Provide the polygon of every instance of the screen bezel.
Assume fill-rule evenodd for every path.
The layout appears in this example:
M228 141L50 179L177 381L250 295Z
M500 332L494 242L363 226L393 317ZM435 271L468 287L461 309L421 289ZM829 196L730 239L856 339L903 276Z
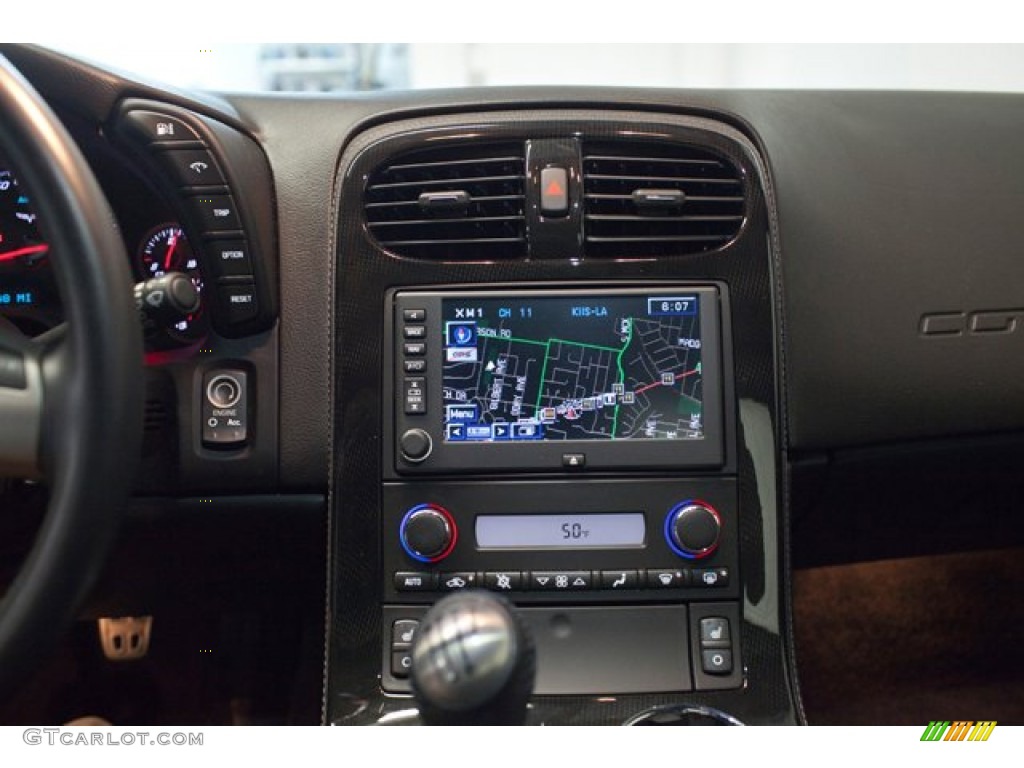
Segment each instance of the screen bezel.
M597 470L699 468L721 467L725 462L723 348L721 313L721 294L717 286L667 283L624 288L566 288L470 290L399 290L389 296L389 321L392 325L389 380L393 388L391 400L393 431L394 467L401 475L451 471L479 473L498 471L543 471L584 472ZM443 339L442 300L557 298L569 299L666 295L666 291L698 295L701 327L704 437L696 440L647 439L627 441L612 441L446 442L444 438L444 417L442 391ZM403 310L421 309L426 311L427 372L418 375L426 379L427 413L405 415L402 401L403 385ZM399 450L400 436L410 429L424 429L432 438L432 448L426 459L416 464L403 459ZM583 454L583 465L567 466L567 454Z

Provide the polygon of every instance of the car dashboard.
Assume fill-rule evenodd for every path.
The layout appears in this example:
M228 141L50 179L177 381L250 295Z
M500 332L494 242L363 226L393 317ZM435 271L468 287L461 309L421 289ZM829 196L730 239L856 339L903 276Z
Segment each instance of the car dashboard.
M980 511L960 495L915 502L917 472L968 453L980 464L1018 450L1014 434L1024 427L1023 358L1016 350L1020 268L1015 255L1024 164L1016 131L1024 100L987 95L510 88L343 97L187 94L129 80L37 47L2 47L66 123L106 192L138 284L183 273L201 296L198 310L146 326L146 432L129 518L130 543L92 599L93 613L146 612L155 590L176 590L144 565L144 546L178 526L215 525L220 553L199 554L190 587L225 578L244 591L276 589L304 606L319 636L300 653L316 671L315 707L325 725L398 722L411 711L412 638L429 607L446 595L481 588L513 602L537 645L537 675L527 723L580 725L666 719L683 704L748 724L803 723L792 595L795 568L1009 545L1021 540L1013 478L984 475L986 525L966 527ZM74 255L51 253L12 156L0 161L0 319L35 337L64 320L49 262ZM925 445L912 473L888 468Z

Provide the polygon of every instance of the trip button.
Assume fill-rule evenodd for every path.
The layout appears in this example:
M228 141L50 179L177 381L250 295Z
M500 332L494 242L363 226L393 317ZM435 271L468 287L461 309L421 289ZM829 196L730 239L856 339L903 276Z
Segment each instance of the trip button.
M209 196L199 196L188 198L188 202L205 232L218 232L236 230L240 229L240 221L234 200L230 195L211 195Z

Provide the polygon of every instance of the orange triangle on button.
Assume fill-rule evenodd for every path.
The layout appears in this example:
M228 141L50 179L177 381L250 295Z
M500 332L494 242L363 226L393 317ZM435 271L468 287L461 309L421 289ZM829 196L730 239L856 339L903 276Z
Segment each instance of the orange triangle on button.
M558 181L552 180L549 185L546 191L546 195L551 196L561 195L565 193Z

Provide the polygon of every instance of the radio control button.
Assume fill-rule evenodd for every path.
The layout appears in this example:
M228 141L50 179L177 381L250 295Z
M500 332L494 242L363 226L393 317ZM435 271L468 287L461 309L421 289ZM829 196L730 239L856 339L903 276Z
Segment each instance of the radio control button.
M421 356L425 355L426 347L425 343L421 342L410 342L404 344L403 351L406 356Z
M436 589L437 574L428 572L396 572L394 576L394 582L396 590L405 592L418 591L432 591Z
M407 373L425 373L427 366L427 361L424 359L408 359L403 361L403 370Z
M426 413L426 382L425 378L419 377L406 377L403 382L405 413L411 415Z
M522 589L523 581L521 572L515 571L503 571L499 572L486 572L484 575L484 582L483 586L487 589L500 592L515 591Z
M413 463L419 463L425 460L430 454L432 450L432 440L429 434L424 429L409 429L401 436L399 445L402 456L406 461Z
M412 308L403 310L403 320L407 322L412 322L421 323L425 321L426 317L426 313L425 309L419 308Z
M646 573L647 577L647 585L649 588L664 589L676 589L688 586L688 581L689 571L682 569L648 569Z
M403 334L406 339L424 339L426 336L426 330L425 326L417 325L412 325L408 326L405 326L403 330Z
M634 570L618 571L602 571L600 574L600 588L607 590L625 590L636 589L639 585L638 572Z

